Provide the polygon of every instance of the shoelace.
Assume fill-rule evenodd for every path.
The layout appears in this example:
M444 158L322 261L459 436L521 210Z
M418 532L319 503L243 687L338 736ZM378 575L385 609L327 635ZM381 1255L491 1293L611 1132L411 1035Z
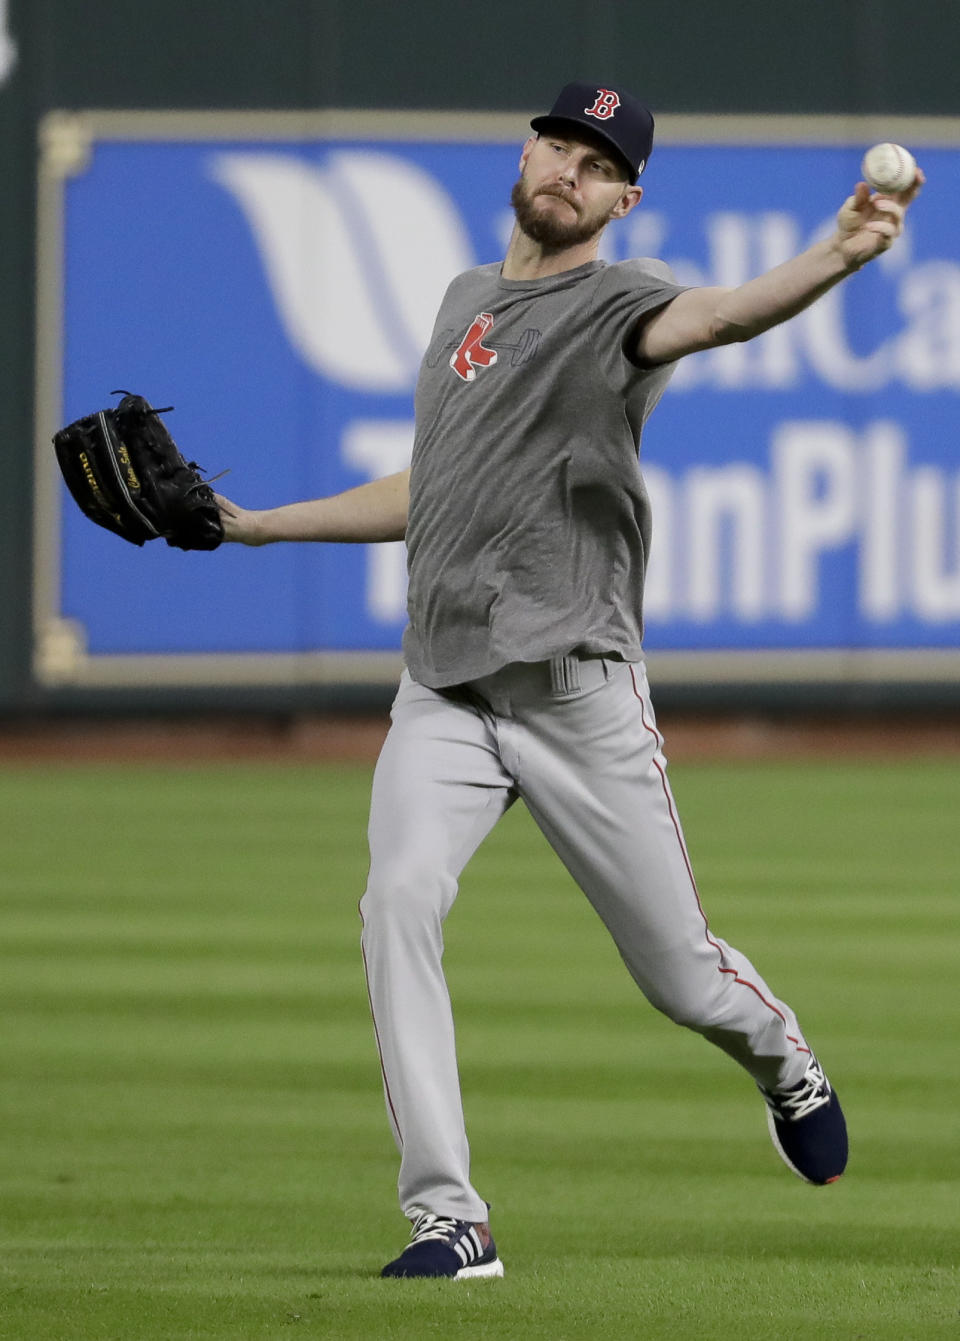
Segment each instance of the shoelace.
M817 1063L811 1063L803 1080L795 1089L787 1093L765 1094L769 1106L779 1115L789 1121L799 1121L830 1101L830 1087L822 1070Z
M453 1218L447 1217L441 1217L429 1212L423 1212L415 1222L411 1234L411 1244L432 1240L446 1241L456 1233L459 1222Z

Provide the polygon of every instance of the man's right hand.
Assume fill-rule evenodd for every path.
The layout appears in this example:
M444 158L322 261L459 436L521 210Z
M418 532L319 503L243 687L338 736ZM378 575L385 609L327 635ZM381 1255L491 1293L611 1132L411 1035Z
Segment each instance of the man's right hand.
M404 540L409 500L409 473L409 469L362 484L337 495L287 504L263 510L248 510L215 493L224 528L224 540L252 546L261 546L281 541L302 542L368 543Z
M260 527L260 516L258 512L244 509L222 495L214 494L220 513L224 532L223 541L240 543L252 546L257 546L267 543Z

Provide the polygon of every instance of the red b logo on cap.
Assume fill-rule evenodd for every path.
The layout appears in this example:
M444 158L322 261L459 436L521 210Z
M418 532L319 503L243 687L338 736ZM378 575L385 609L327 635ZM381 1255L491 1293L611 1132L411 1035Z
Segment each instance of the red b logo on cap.
M604 121L612 117L620 105L619 95L614 91L601 88L597 90L597 98L593 105L584 109L585 114L595 117L599 120Z

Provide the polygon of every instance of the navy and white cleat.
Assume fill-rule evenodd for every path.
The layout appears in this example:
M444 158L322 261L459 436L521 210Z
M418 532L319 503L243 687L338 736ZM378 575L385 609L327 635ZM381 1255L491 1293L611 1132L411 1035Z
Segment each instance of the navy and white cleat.
M503 1266L487 1226L436 1215L417 1207L410 1242L401 1255L382 1269L381 1277L444 1277L459 1279L503 1277Z
M798 1084L786 1090L772 1091L759 1087L767 1105L767 1122L773 1144L788 1167L808 1183L824 1185L834 1182L843 1174L848 1158L848 1141L845 1120L837 1097L816 1058L811 1055L804 1077Z

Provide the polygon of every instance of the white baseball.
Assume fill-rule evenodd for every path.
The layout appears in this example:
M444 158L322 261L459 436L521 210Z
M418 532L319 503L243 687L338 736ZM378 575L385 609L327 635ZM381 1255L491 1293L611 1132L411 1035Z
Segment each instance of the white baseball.
M868 183L877 190L886 193L895 193L907 190L914 182L916 175L916 163L912 154L906 149L894 143L885 142L876 145L869 149L863 158L861 169L863 176Z

